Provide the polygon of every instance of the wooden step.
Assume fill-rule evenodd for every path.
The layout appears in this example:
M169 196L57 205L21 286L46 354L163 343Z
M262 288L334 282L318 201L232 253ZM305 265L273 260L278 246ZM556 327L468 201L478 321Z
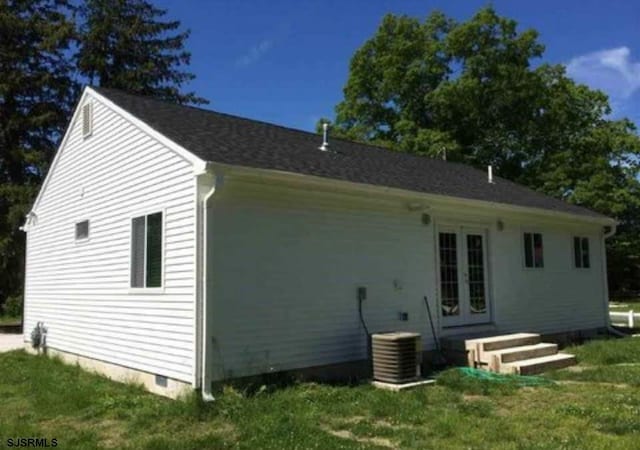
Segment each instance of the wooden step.
M570 354L562 353L558 353L554 355L544 356L510 363L502 364L500 369L501 373L507 373L525 375L531 375L541 373L546 371L558 369L570 366L577 363L575 356Z
M540 335L533 333L516 333L512 334L504 335L475 339L466 342L475 345L484 352L500 350L508 348L532 345L536 344L540 342Z
M471 367L481 367L488 368L489 364L487 358L483 356L485 352L493 352L510 348L534 345L540 343L540 335L535 333L511 333L513 334L487 336L488 335L466 335L450 336L446 337L441 340L441 345L446 354L449 361L453 361L457 364L464 365Z
M551 343L540 343L531 345L515 347L483 353L481 357L481 361L482 365L488 365L489 369L494 371L499 372L502 364L539 357L553 355L558 352L558 345Z

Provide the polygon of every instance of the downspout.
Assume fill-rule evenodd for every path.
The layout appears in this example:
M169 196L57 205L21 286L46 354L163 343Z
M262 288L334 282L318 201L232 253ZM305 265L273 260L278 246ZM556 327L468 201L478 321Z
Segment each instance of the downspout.
M26 216L25 223L18 229L25 233L25 252L24 256L23 279L23 296L21 320L22 338L23 342L26 343L25 336L25 323L26 311L27 289L28 258L29 242L28 244L29 236L29 232L32 227L37 221L37 215L32 209Z
M222 182L222 176L218 174L214 176L214 181L212 186L205 195L202 201L203 219L203 234L202 243L203 247L202 252L203 256L202 265L202 286L201 290L202 294L201 323L201 372L201 388L203 401L211 401L215 400L211 392L210 385L207 381L207 349L206 345L208 340L207 327L207 305L209 296L207 291L208 257L208 207L210 198L212 197Z
M601 241L602 265L603 289L603 301L606 323L607 332L614 335L622 337L627 337L628 335L617 330L612 326L609 311L609 295L608 282L607 267L606 244L606 240L615 235L617 228L615 223L611 226L610 230L603 233L603 237Z

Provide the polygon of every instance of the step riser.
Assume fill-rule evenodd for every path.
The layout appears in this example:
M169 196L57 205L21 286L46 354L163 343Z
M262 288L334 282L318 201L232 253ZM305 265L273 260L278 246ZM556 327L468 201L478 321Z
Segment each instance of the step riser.
M567 360L550 363L542 364L538 366L532 366L524 368L524 367L520 368L520 375L534 375L553 370L560 369L571 366L576 364L576 359L567 359Z
M528 359L556 354L558 351L558 347L556 344L546 343L540 343L533 346L516 347L490 352L484 352L482 356L479 360L482 363L490 364L497 358L499 363L505 363L514 362L520 360Z
M476 337L462 340L458 339L456 340L459 345L461 343L465 346L466 350L476 349L482 344L489 344L491 343L496 344L502 342L506 342L520 339L531 338L540 338L540 335L535 333L511 333L513 334L500 335L484 337Z
M530 350L525 350L516 353L500 354L487 354L487 356L491 355L490 361L486 362L490 371L501 372L501 367L506 364L510 364L525 361L530 359L553 355L557 354L557 346L550 346L545 348Z
M520 338L514 339L507 339L502 341L482 343L480 345L483 352L495 351L510 348L530 345L534 345L540 343L540 336L533 336L531 337Z
M520 352L516 352L504 354L501 355L501 363L508 363L528 359L557 354L558 350L557 345L543 348L527 350L524 350Z
M549 371L568 367L576 364L577 362L573 355L567 355L567 357L553 361L543 362L534 365L518 366L516 362L515 364L502 366L501 373L509 373L523 375L534 375Z

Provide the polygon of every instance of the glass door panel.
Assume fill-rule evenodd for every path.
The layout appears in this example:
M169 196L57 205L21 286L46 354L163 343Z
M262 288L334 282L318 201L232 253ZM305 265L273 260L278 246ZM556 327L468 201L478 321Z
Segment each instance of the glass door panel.
M440 285L442 314L444 317L451 316L460 316L459 273L457 241L457 234L443 232L439 234L440 277Z
M466 234L467 254L467 265L469 296L469 308L470 314L485 314L487 310L485 278L485 273L483 236L478 234Z
M461 326L482 323L490 322L490 308L488 296L487 245L486 239L487 233L485 229L459 226L455 227L451 226L438 230L439 281L441 314L444 326Z

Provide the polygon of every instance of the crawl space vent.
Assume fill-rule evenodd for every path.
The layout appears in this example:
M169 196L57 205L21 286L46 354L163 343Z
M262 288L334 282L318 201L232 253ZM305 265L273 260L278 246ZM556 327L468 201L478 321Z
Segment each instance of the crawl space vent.
M168 378L165 376L159 375L155 375L155 383L157 386L166 388L168 385Z

